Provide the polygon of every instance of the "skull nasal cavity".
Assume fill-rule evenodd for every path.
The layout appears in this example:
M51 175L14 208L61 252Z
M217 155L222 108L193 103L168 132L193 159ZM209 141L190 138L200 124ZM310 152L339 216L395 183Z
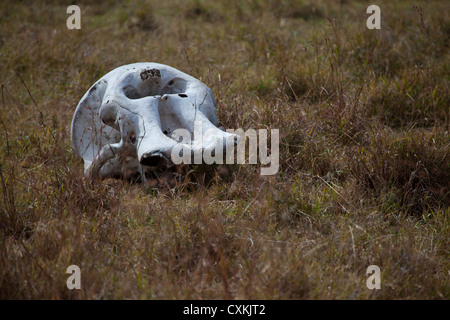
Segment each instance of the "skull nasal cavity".
M163 157L157 156L146 156L144 155L140 161L141 165L151 167L163 167L167 166L167 162Z

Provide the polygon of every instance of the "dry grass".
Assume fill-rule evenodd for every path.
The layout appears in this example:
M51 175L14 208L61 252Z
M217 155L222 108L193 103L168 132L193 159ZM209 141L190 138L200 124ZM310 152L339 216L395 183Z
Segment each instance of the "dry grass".
M422 1L415 8L410 1L378 1L382 11L382 30L366 30L366 1L237 1L209 2L200 0L140 1L81 1L82 31L71 31L66 29L66 6L57 1L2 1L0 5L0 78L1 84L0 167L0 298L105 299L111 298L180 299L229 298L260 299L450 299L449 272L450 139L449 134L449 22L447 1ZM118 180L92 181L83 177L82 164L71 151L69 129L75 106L89 86L106 72L118 66L139 61L153 61L168 64L195 76L212 88L218 100L218 119L225 128L280 128L280 172L274 177L260 177L257 165L184 168L184 179L174 184L174 176L162 176L157 184L145 186ZM373 263L382 268L382 289L373 291L366 289L366 268ZM65 269L73 263L82 268L82 290L67 290Z

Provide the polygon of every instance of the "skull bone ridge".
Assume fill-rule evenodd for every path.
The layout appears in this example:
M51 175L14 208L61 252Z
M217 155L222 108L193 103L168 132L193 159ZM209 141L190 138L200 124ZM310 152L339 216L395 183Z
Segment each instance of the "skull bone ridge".
M181 129L190 134L191 140L188 149L193 154L198 151L226 149L231 145L235 146L238 136L217 129L216 102L211 89L193 77L167 65L152 63L135 63L116 68L97 81L85 94L76 108L72 122L71 135L73 149L84 161L84 168L86 176L115 177L123 177L137 174L144 178L144 171L159 167L169 167L173 165L171 154L175 147L182 143L176 133Z

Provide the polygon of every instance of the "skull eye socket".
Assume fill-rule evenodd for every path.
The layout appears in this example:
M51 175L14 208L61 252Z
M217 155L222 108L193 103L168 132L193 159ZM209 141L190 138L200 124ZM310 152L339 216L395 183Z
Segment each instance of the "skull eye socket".
M129 85L124 88L124 93L127 98L132 99L137 99L142 98L142 96L138 91L137 89L130 85Z
M178 96L180 96L181 98L185 98L189 97L185 94L180 94L182 93L178 94Z

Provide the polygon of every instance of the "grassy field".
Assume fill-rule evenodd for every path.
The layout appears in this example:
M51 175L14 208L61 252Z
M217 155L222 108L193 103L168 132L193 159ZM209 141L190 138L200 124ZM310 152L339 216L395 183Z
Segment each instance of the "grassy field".
M381 8L381 30L366 29L366 9L373 1L228 0L104 1L75 1L81 7L81 30L66 29L67 7L74 1L0 1L0 299L104 299L450 299L450 217L449 56L450 26L448 1L376 1ZM119 180L91 180L83 177L83 165L71 149L70 126L75 106L89 87L104 74L120 65L147 60L170 65L200 79L215 92L220 125L226 128L280 129L280 170L276 176L260 176L259 165L203 166L187 168L184 181L174 185L167 177L146 185ZM81 268L82 290L68 290L66 268L73 263ZM366 270L370 264L381 267L381 291L366 288Z

